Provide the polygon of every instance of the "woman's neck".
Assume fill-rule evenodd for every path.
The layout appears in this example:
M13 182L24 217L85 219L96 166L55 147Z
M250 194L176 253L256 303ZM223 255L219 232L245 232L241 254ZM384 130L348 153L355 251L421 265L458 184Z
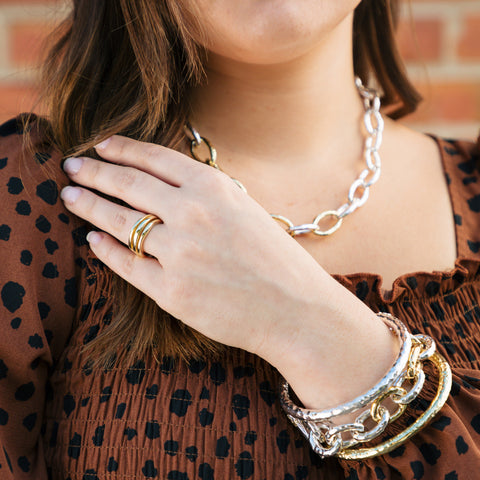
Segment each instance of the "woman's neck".
M321 43L305 54L285 63L268 65L241 64L233 60L210 54L207 66L207 82L191 91L192 112L191 121L201 134L212 141L218 151L220 165L230 172L239 168L248 170L251 166L260 162L264 164L306 165L313 161L318 167L320 162L331 169L333 160L337 168L355 169L362 152L363 136L361 124L363 111L363 106L355 86L352 64L351 21L350 17L327 35Z

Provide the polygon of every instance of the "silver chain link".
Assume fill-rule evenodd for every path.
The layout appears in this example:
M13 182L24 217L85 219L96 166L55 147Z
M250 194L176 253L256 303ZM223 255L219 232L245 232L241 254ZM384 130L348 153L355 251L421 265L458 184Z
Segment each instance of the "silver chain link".
M312 233L318 236L329 236L339 229L343 222L343 219L365 204L368 199L370 187L378 181L381 173L381 159L378 151L382 142L384 127L384 121L380 111L381 104L380 99L376 91L364 86L360 78L356 76L355 83L364 104L365 111L363 120L367 135L364 146L364 156L366 167L353 182L348 190L347 202L335 210L326 210L317 215L313 222L299 225L295 225L291 220L284 216L277 214L271 214L271 217L286 226L286 231L293 237ZM187 122L186 129L191 134L190 143L190 150L193 158L220 170L217 161L217 152L209 140L201 136L191 124ZM209 151L209 157L203 160L196 151L202 144L206 145ZM330 228L322 229L320 223L326 219L331 219L334 223ZM246 194L247 190L241 182L231 178Z

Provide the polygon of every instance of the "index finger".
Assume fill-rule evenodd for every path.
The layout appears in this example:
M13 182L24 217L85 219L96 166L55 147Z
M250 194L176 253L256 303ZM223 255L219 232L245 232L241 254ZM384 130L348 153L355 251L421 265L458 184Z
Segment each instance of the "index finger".
M187 177L191 176L198 168L202 168L202 164L181 153L166 147L152 143L142 142L118 135L114 135L95 146L96 151L102 158L118 164L133 166L145 172L155 176L165 182L177 187L180 187Z

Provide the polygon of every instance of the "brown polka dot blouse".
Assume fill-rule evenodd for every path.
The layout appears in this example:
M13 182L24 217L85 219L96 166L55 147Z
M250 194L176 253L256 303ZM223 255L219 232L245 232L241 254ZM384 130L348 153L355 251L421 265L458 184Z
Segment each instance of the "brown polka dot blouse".
M81 348L109 326L112 316L111 273L90 251L85 239L87 224L67 211L59 198L59 190L69 182L60 167L61 155L39 141L34 155L23 155L21 121L14 119L0 126L0 324L0 479L109 480L157 479L166 480L236 480L411 479L457 480L480 479L480 144L438 139L455 217L457 257L453 270L406 273L395 280L391 292L381 290L381 277L373 272L333 276L375 311L389 312L403 320L412 332L430 334L452 366L454 383L448 402L434 420L410 441L389 454L363 462L319 459L284 414L277 400L278 371L260 358L232 347L217 361L197 361L187 364L166 356L158 363L148 357L124 368L92 369ZM402 429L424 410L437 385L435 375L430 375L423 392L389 433Z

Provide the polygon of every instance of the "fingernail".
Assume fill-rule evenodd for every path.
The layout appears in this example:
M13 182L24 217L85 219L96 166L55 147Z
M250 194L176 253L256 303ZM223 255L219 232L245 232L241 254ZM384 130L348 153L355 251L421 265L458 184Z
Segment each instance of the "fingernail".
M110 142L112 138L113 137L110 137L108 138L96 145L95 146L96 149L105 149Z
M86 238L90 245L94 246L98 244L99 243L101 239L101 235L98 232L92 231L87 234Z
M67 203L74 203L78 198L81 192L79 188L69 186L65 186L67 187L63 188L60 194L61 198Z
M83 159L79 158L70 157L65 160L63 164L63 170L69 174L76 174L80 169L83 163Z

